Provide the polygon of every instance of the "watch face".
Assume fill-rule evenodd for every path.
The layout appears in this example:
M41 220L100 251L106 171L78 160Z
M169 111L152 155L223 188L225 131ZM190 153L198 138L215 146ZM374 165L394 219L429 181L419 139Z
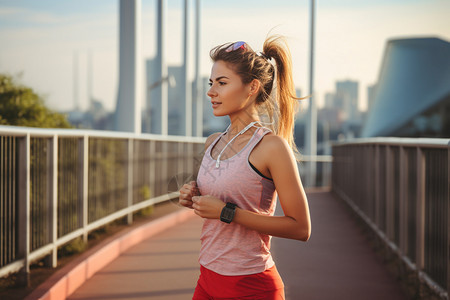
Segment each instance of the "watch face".
M224 214L224 218L228 220L232 217L232 210L228 208L226 210L225 208Z
M228 205L223 208L221 213L220 220L227 223L231 223L231 222L233 218L235 213L235 209L233 208L229 208Z

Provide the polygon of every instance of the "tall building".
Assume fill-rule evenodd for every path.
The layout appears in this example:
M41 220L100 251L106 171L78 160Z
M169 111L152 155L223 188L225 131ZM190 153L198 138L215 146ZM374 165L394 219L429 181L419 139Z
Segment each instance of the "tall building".
M364 137L382 136L429 137L450 137L450 42L437 38L413 38L409 39L397 39L388 41L380 70L375 97L362 133Z
M335 93L334 93L329 92L325 94L324 100L325 108L333 108L337 107L336 102L335 104L335 100L336 96Z
M160 134L161 130L161 94L158 88L163 80L169 81L168 96L168 135L184 135L184 124L182 116L185 112L185 108L184 97L181 96L184 90L180 82L184 81L184 75L183 66L168 66L168 77L163 79L158 77L155 58L146 60L146 82L147 86L146 93L146 105L143 115L143 132ZM206 94L209 87L208 83L209 77L203 77L199 85L200 93L200 101L203 101L203 113L201 117L205 127L203 136L207 136L209 132L216 132L222 130L226 121L222 118L218 118L213 115L209 97ZM194 98L192 102L192 108L193 116L192 120L194 131L196 128L197 112L196 108L197 104ZM191 92L194 93L194 82L189 82L192 85Z
M343 81L336 81L336 89L335 104L339 106L343 109L346 121L350 123L359 123L360 117L358 106L358 82L349 80Z
M376 84L375 84L367 87L367 99L368 111L370 111L373 106L375 100Z

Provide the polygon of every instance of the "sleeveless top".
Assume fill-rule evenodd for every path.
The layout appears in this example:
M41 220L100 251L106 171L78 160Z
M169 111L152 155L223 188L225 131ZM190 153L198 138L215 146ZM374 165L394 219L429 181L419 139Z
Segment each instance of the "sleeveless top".
M265 215L274 215L276 203L276 193L273 181L265 178L255 172L249 164L249 156L251 152L264 136L271 131L263 127L258 127L245 147L232 157L220 161L220 166L216 169L216 160L212 158L211 153L212 148L224 134L223 132L206 150L198 174L197 183L201 195L210 195L218 198L225 202L232 202L242 209ZM271 236L247 228L233 222L228 224L216 219L205 219L201 235L201 246L199 262L203 267L222 275L248 275L262 272L274 266L270 251Z

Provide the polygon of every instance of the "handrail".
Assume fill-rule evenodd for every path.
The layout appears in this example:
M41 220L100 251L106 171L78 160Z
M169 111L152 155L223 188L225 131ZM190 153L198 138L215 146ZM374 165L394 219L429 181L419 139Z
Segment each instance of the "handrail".
M134 212L160 202L176 198L179 184L195 175L198 161L203 153L205 138L178 136L163 136L159 135L72 129L50 129L4 126L0 126L0 198L2 205L0 209L0 278L18 270L25 284L29 279L30 264L37 260L44 258L47 266L57 267L57 248L76 238L82 238L86 243L89 232L120 218L127 217L128 223L132 222Z
M371 138L369 139L357 139L346 142L341 142L333 144L332 190L345 201L372 230L383 244L402 260L404 268L400 272L411 271L400 275L407 277L416 274L419 281L441 299L448 299L450 261L447 254L450 249L449 224L449 214L450 139L406 138Z
M334 142L333 145L353 145L372 144L395 145L402 145L407 146L405 145L416 146L438 146L438 147L442 146L444 147L448 145L450 139L442 138L413 138L391 137L373 137L371 138L358 138L347 140Z
M146 133L139 134L128 132L108 131L77 129L69 129L61 128L57 129L49 128L38 128L15 126L0 125L0 135L17 136L25 136L29 134L36 137L51 137L55 135L63 137L82 137L86 135L92 137L119 139L133 138L132 139L148 140L169 141L177 142L179 141L190 142L203 143L207 140L202 137L181 136L171 135L162 135Z

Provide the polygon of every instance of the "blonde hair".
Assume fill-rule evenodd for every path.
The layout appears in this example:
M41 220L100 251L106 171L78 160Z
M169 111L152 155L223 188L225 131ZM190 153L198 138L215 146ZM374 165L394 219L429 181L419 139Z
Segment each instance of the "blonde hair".
M248 84L256 79L260 82L261 88L256 100L256 104L260 106L260 115L267 115L270 122L274 122L273 131L279 136L285 139L294 152L299 153L293 139L295 115L298 109L298 100L303 99L296 97L292 71L292 60L290 51L286 39L282 36L276 35L267 37L263 45L263 53L256 53L246 44L245 46L232 51L230 49L234 43L229 43L217 46L210 51L210 56L213 62L220 61L226 62L240 77L244 84ZM270 62L271 58L275 61L275 66Z

